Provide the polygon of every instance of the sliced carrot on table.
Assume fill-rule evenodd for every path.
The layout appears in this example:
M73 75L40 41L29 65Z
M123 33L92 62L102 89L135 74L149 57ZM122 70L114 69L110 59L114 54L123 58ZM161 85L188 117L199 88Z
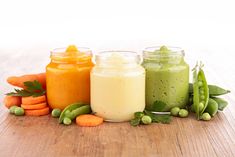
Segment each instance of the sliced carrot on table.
M46 107L46 108L34 110L25 110L25 115L30 116L41 116L49 114L49 107Z
M27 105L32 105L41 103L46 102L46 96L44 95L37 97L31 97L33 96L27 97L22 97L22 104Z
M76 119L76 124L80 126L90 127L97 126L103 123L103 118L93 115L89 114L85 114L78 116Z
M21 104L21 97L15 96L5 96L4 99L4 105L8 108L10 108L12 106L20 106Z
M27 105L21 104L21 107L25 109L31 109L29 110L36 109L42 109L47 107L47 103L45 102L43 103L42 103L31 105Z

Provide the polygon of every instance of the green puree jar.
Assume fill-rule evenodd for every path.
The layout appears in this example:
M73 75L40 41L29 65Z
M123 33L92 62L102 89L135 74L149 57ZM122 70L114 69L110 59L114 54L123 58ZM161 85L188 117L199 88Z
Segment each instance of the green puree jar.
M184 60L184 52L181 48L175 47L169 47L164 46L160 47L150 47L145 49L143 53L143 61L142 66L146 69L146 109L150 108L156 101L163 101L166 105L163 111L169 111L172 107L176 107L184 108L188 101L189 81L189 66Z

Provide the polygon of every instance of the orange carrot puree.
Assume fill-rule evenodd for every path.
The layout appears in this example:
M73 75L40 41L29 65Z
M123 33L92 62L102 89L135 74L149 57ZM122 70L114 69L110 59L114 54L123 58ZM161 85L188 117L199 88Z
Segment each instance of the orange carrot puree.
M49 106L52 108L58 108L63 109L67 106L72 103L79 102L90 103L90 71L93 66L92 59L91 61L92 56L90 50L86 48L77 48L73 44L66 49L55 49L51 54L51 62L47 65L46 70L47 97Z

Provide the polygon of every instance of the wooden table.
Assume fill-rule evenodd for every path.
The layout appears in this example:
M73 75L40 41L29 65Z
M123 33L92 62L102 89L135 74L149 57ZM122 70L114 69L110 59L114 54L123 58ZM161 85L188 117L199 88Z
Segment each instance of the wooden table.
M225 157L235 156L235 106L234 108L235 99L234 95L235 89L235 69L234 62L231 56L218 53L207 52L195 53L187 53L191 56L187 58L192 68L196 59L202 59L205 64L205 70L209 83L215 83L230 89L233 92L223 97L229 101L229 105L222 114L222 112L218 114L209 122L197 121L193 115L188 118L173 118L172 124L155 124L146 126L134 127L130 126L129 123L106 123L98 127L86 128L79 127L74 124L70 126L59 125L57 119L48 116L38 117L17 117L9 114L7 109L1 105L0 110L0 157L7 157L15 156L20 157L54 157L63 156L112 157L116 156L129 157L139 157L147 156L151 157L160 156L205 156L212 157L216 156L220 157L227 156ZM0 55L0 65L1 69L0 73L1 89L0 98L3 99L3 94L14 88L6 84L5 80L7 76L12 75L30 73L43 71L45 66L49 61L47 51L43 50L36 54L31 54L32 50L26 49L18 51L18 53L13 55L1 52ZM224 57L224 63L220 62L222 57Z

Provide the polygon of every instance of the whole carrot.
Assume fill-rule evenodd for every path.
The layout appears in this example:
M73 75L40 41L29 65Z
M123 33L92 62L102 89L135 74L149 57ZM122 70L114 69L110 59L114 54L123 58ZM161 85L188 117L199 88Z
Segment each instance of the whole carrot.
M37 74L31 74L19 76L12 76L7 78L7 82L12 85L15 86L22 88L26 89L25 88L27 87L24 86L24 82L29 81L34 81L36 80L41 83L43 88L46 89L46 74L44 73L41 73Z

